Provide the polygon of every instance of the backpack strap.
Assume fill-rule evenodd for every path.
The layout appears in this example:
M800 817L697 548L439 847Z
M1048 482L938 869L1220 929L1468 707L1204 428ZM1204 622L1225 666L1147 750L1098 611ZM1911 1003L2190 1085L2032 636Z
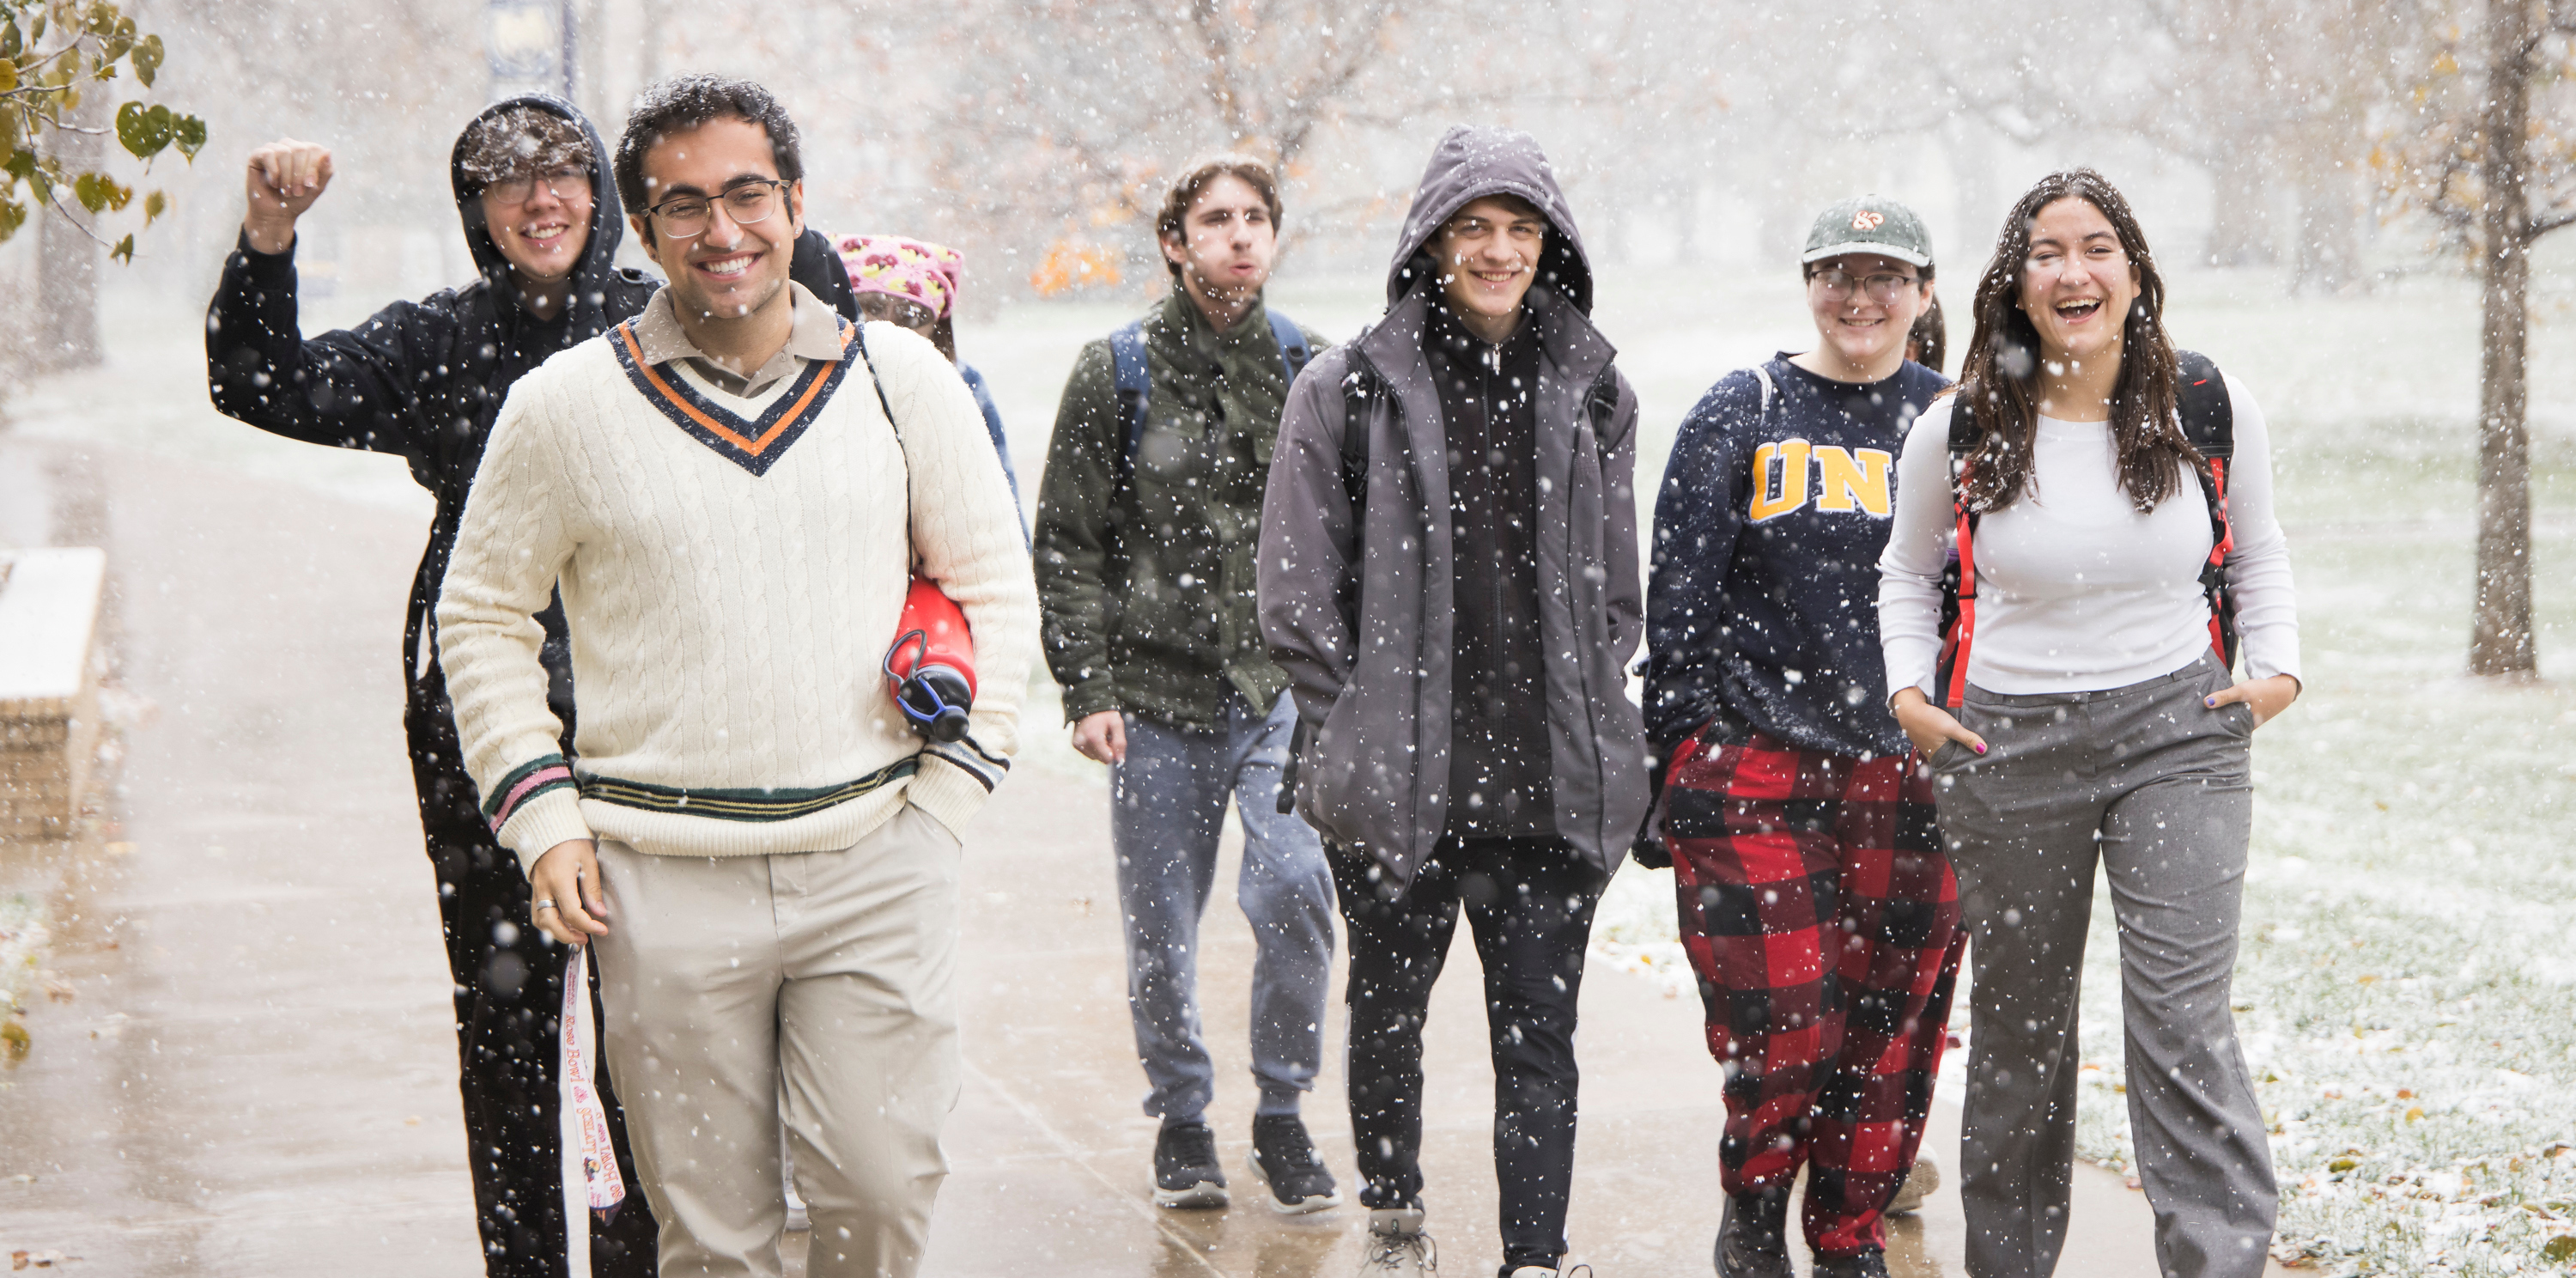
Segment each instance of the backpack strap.
M1372 396L1386 393L1382 386L1374 385L1360 370L1352 369L1343 379L1345 421L1340 447L1340 464L1343 484L1355 527L1364 523L1371 446L1365 419Z
M1936 693L1939 704L1955 711L1962 703L1974 633L1977 592L1974 565L1973 536L1979 517L1966 500L1971 455L1981 438L1981 428L1964 399L1955 395L1947 445L1951 465L1954 530L1954 546L1943 571L1943 597L1940 624L1942 646L1936 669Z
M1758 363L1750 368L1760 384L1760 399L1758 412L1761 417L1766 417L1773 401L1776 389L1774 381L1764 364Z
M2204 457L2214 460L2232 460L2233 444L2233 407L2222 373L2208 357L2192 351L2177 351L2180 409L2187 438Z
M872 359L868 353L864 337L865 322L851 322L851 344L857 353L862 366L867 370L872 388L880 402L881 408L900 443L901 429L885 393L880 379L876 376Z
M1287 384L1292 388L1297 378L1311 358L1311 351L1304 333L1294 322L1275 310L1268 310L1267 316L1280 351Z
M1121 488L1132 482L1134 461L1146 427L1149 401L1149 375L1142 321L1132 321L1112 331L1109 338L1113 364L1115 393L1124 429L1124 445L1117 459L1116 475Z
M2226 485L2233 452L2233 405L2223 375L2209 358L2196 352L2177 351L2180 410L2185 436L2205 461L2194 471L2204 494L2212 526L2212 549L2199 577L2210 608L2210 627L2213 650L2231 672L2235 666L2239 648L2235 617L2235 599L2228 580L2227 559L2235 548Z
M912 524L909 479L909 460L904 448L902 430L873 366L864 338L865 322L844 321L851 329L850 348L856 351L860 363L867 373L872 387L898 444L898 459L905 468L904 490L906 513L904 525L906 538L910 542ZM908 572L917 556L908 545Z

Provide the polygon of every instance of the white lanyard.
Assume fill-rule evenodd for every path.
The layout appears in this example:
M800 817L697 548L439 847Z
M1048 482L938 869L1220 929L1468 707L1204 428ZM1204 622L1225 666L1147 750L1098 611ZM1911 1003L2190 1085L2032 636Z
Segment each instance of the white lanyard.
M592 1060L595 1046L587 963L588 945L574 946L565 961L563 1010L559 1025L559 1119L567 1267L572 1278L586 1278L590 1274L588 1213L597 1212L605 1223L627 1194L617 1164L604 1109L598 1097Z

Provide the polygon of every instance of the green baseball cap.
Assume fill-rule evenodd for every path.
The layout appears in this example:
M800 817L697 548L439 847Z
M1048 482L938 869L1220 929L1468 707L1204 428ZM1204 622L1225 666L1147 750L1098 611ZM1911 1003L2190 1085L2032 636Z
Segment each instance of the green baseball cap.
M1801 261L1803 265L1846 254L1865 253L1884 255L1923 269L1933 264L1932 243L1920 218L1905 205L1872 193L1840 201L1824 210L1813 223Z

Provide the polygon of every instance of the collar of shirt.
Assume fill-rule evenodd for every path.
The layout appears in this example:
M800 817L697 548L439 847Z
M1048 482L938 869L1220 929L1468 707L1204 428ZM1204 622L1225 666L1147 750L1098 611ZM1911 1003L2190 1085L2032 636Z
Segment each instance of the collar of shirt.
M696 346L678 320L668 287L656 291L634 323L635 336L646 363L657 365L683 359L717 388L735 397L753 397L801 371L806 362L839 360L842 356L838 313L794 281L787 282L793 304L791 329L786 345L764 365L747 376L734 373Z

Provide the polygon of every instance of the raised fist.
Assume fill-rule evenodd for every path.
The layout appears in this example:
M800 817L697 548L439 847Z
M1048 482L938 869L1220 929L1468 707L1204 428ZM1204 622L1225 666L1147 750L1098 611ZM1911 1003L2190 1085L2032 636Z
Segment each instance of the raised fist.
M247 207L244 228L254 249L264 253L283 253L293 244L296 222L327 187L334 173L331 153L326 146L289 139L275 141L252 152L247 161L246 184Z

